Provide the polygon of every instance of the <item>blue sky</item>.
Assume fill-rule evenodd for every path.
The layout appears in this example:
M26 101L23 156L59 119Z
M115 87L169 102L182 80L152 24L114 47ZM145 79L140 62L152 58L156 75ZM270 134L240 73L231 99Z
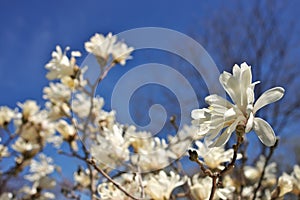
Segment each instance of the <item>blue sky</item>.
M111 1L29 1L0 1L0 89L2 93L0 97L0 105L7 105L14 108L17 102L23 102L27 99L35 99L42 105L42 89L49 83L45 77L46 73L44 66L51 58L51 53L57 44L61 45L62 47L69 46L74 49L84 52L84 42L88 40L95 32L106 33L110 32L117 33L134 28L151 26L168 28L182 32L187 34L201 16L208 13L208 9L213 10L217 3L206 3L194 0L187 3L180 1ZM57 164L64 166L71 170L76 170L78 162L64 157L57 160ZM73 174L67 173L68 178Z
M0 1L0 22L1 26L0 33L0 89L4 95L0 96L0 105L8 105L13 107L17 101L23 101L28 98L40 100L41 98L42 87L47 84L44 67L45 63L50 59L51 52L57 44L64 46L68 45L75 49L83 50L83 43L88 40L90 36L97 32L104 33L110 32L117 33L128 29L147 26L156 26L168 28L184 32L188 31L202 14L205 9L213 7L204 3L204 1L190 1L188 4L181 1L84 1L30 1Z

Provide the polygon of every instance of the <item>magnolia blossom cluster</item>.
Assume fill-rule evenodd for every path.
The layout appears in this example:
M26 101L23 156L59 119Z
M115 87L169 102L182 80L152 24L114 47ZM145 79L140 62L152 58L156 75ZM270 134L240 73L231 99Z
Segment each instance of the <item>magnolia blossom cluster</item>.
M212 140L218 138L210 146L221 146L225 144L236 129L239 126L243 127L243 134L254 130L258 137L265 146L272 146L276 143L276 138L272 127L264 120L258 117L254 117L259 109L282 98L284 94L284 89L281 87L277 87L270 89L265 92L255 101L254 89L255 85L259 83L259 81L252 83L252 76L251 67L244 63L242 63L240 67L237 65L233 65L233 73L224 72L221 74L219 79L222 86L230 97L233 102L230 102L224 98L215 94L206 97L205 100L209 107L207 108L193 110L192 113L193 123L201 128L198 133L207 135L207 139Z
M254 102L254 87L258 82L252 83L251 67L244 63L240 66L234 65L232 74L225 72L220 76L220 81L233 102L216 95L211 95L205 98L209 108L197 109L192 112L193 125L186 125L175 135L169 135L165 138L156 137L149 132L138 130L133 126L116 122L116 112L104 110L104 99L94 95L95 86L103 79L111 67L118 64L125 65L134 49L110 33L107 35L95 34L85 45L86 51L94 55L98 62L101 70L98 82L92 83L84 77L88 66L80 68L75 60L82 55L77 51L70 51L69 46L63 50L59 45L53 52L51 60L44 66L48 71L46 76L50 83L43 90L44 106L31 99L18 104L18 108L12 109L5 106L0 107L0 159L2 163L0 173L0 200L13 199L78 199L87 194L90 199L125 200L134 198L160 200L181 198L192 199L210 199L211 191L215 189L214 199L252 199L255 192L258 199L282 198L287 192L300 196L300 167L296 165L292 173L284 173L277 179L277 163L267 163L267 159L263 154L253 166L245 161L245 154L237 152L235 148L225 148L225 145L234 131L241 127L243 131L235 131L240 138L253 129L264 145L273 146L276 140L274 132L268 123L255 115L260 108L283 97L284 89L279 87L268 90ZM185 171L180 158L187 158L187 149L195 150L201 165L214 174L226 169L236 155L237 162L244 162L238 173L228 173L220 179L217 188L206 173L197 169ZM73 171L73 180L63 180L64 174L70 170L58 165L56 158L66 156L78 161L77 170ZM8 184L17 181L21 184Z

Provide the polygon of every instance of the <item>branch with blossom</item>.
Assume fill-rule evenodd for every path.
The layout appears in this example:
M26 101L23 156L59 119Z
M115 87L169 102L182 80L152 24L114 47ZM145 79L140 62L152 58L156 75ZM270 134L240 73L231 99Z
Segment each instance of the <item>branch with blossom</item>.
M278 179L276 175L276 164L270 161L276 140L275 134L271 126L261 118L255 116L259 109L282 98L285 90L280 87L272 88L261 95L255 102L254 89L257 82L252 83L251 69L245 62L241 66L235 65L232 74L225 72L220 75L220 81L232 101L216 95L211 95L205 98L210 107L192 111L193 125L186 125L179 129L174 116L170 121L177 133L174 137L170 135L165 139L153 136L150 132L137 130L134 126L121 124L116 121L116 110L107 111L103 109L104 99L95 95L96 89L112 68L118 65L125 65L134 49L110 33L105 36L97 33L84 45L87 52L93 54L100 68L96 81L88 80L85 75L89 66L79 67L76 59L82 55L77 51L70 51L70 47L63 48L57 46L50 61L44 66L48 71L46 76L50 83L43 90L44 105L39 105L35 100L28 100L17 104L18 108L12 109L5 106L0 106L0 126L1 130L0 159L3 167L0 171L0 199L80 199L84 195L91 199L148 199L161 200L181 198L198 199L233 199L237 197L241 199L262 199L281 198L288 193L299 195L300 170L297 164L291 174L284 173ZM251 165L243 157L247 152L240 153L240 148L244 143L246 136L251 130L255 132L262 143L272 148L267 158L261 156L255 164ZM66 181L61 176L67 169L58 165L56 160L46 153L45 148L56 148L58 154L78 161L78 168L73 173L73 180ZM190 173L185 171L181 164L182 152L188 151L191 160L197 162L202 172ZM225 145L229 140L234 131L237 139L232 148L226 149ZM233 169L241 159L243 164L239 171ZM10 187L17 178L21 184ZM238 177L244 177L241 182ZM176 164L169 165L175 160Z

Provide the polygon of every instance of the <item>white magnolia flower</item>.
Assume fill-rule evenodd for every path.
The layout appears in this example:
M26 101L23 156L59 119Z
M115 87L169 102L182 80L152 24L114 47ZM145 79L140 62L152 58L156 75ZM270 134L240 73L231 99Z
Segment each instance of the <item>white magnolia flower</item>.
M124 43L120 42L115 45L114 45L112 50L113 62L118 63L122 64L120 65L125 65L127 59L131 59L132 57L130 55L134 49L133 47L129 47Z
M0 127L4 127L3 128L7 126L11 121L14 117L15 116L15 112L6 106L1 106L0 109Z
M28 103L28 101L26 101L23 105L23 110L22 115L18 116L14 121L17 128L17 132L21 137L27 141L32 143L35 144L43 145L50 140L52 140L51 138L55 136L55 130L54 123L49 120L48 116L49 116L47 111L46 110L42 110L38 111L39 107L37 107L35 103ZM32 110L29 109L32 108Z
M41 153L40 155L39 153L39 161L33 160L31 161L30 168L30 174L26 175L25 178L30 181L37 181L46 176L50 174L55 170L55 166L51 163L53 163L53 159L51 157L47 157L46 155Z
M200 177L199 174L197 174L192 177L192 178L188 180L188 184L190 189L191 195L193 198L194 199L208 200L210 196L211 192L212 185L212 181L210 177L206 176L207 177ZM234 190L234 187L227 187L225 188L217 188L216 191L214 198L215 199L232 199L230 198Z
M55 196L55 194L50 192L44 191L46 192L41 192L41 189L42 189L37 181L31 187L27 186L25 186L20 189L21 192L25 194L23 197L23 199L31 199L36 196L38 196L39 197L34 199L41 200L45 200L56 199Z
M125 162L129 160L129 148L128 150L129 145L128 141L125 140L123 136L123 129L122 127L115 124L112 129L113 130L105 129L104 129L102 133L97 135L96 139L91 146L91 155L101 164L105 167L114 167L122 165Z
M46 76L49 80L60 79L66 76L70 76L75 75L74 73L79 70L78 66L76 66L76 61L75 57L79 56L81 55L76 52L75 55L72 51L72 56L70 60L66 55L67 51L71 48L67 47L63 53L62 50L60 46L56 46L56 51L53 51L52 54L52 58L50 62L46 64L45 68L49 71Z
M91 103L90 97L83 93L79 93L77 94L76 94L74 99L72 102L72 106L73 110L80 118L84 118L88 116L90 111ZM92 115L96 115L102 108L104 104L104 102L103 98L96 96L97 97L93 97L93 102Z
M86 51L95 55L97 59L97 60L103 68L109 58L110 53L111 54L113 47L113 46L117 40L117 36L113 35L111 34L113 33L108 33L106 37L104 35L96 33L93 37L91 37L90 41L89 41L85 43L85 47Z
M232 159L234 152L234 150L232 149L225 150L224 146L218 147L209 148L210 141L206 141L203 143L200 141L196 141L195 144L197 145L198 149L196 149L197 153L198 153L199 157L202 157L205 165L209 167L211 169L218 169L223 170L224 168L223 163L230 162ZM237 155L237 159L241 159L242 155L240 153Z
M35 155L40 150L40 146L39 144L35 144L25 140L21 137L19 137L12 146L13 149L18 152L22 154L31 155Z
M101 199L106 200L131 200L131 198L129 197L123 192L117 188L110 182L106 182L99 184L97 190L100 195ZM126 173L119 176L121 177L115 178L115 181L119 184L130 194L136 197L139 197L141 193L141 186L137 176L132 174L126 174Z
M64 120L59 120L56 125L56 130L62 135L63 139L68 140L70 140L70 138L74 138L75 134L76 136L76 131L74 127L70 125Z
M41 108L37 105L36 101L30 100L28 100L23 103L24 104L18 103L18 105L21 109L22 107L22 119L27 121L31 117L35 115L40 109Z
M10 155L7 147L1 144L0 145L0 160L4 157L8 157Z
M192 143L192 141L196 139L195 136L196 131L197 133L197 128L194 126L190 126L184 125L182 129L178 131L178 133L174 136L169 135L168 138L169 144L169 148L177 157L178 158L182 157L185 154L187 149L189 148ZM200 139L198 136L197 139Z
M57 104L58 103L65 102L65 103L69 102L69 101L71 97L71 90L66 86L60 83L51 83L50 82L49 87L45 87L43 91L44 93L43 98L47 100L49 100L53 103Z
M74 126L70 125L64 120L60 119L56 124L56 129L60 134L65 141L69 142L71 146L74 151L78 151L78 148L76 140L77 138L77 132Z
M170 158L175 159L177 158L176 154L174 154L170 149L169 151L169 146L166 142L165 139L161 139L157 137L150 137L148 138L132 138L131 141L135 146L135 152L136 153L131 156L131 160L134 164L139 166L143 171L158 170L163 168L169 165L170 163ZM136 145L141 145L139 146Z
M258 160L255 167L253 166L245 166L244 168L244 172L245 178L252 183L258 183L256 182L260 179L264 166L266 157L265 159L265 157L261 155ZM262 183L262 185L267 186L273 186L276 182L276 177L277 165L275 162L271 162L273 163L268 164L265 169L264 179Z
M43 98L48 100L50 100L45 103L45 105L49 112L48 113L50 119L52 120L56 120L64 116L70 116L70 113L69 102L71 98L71 91L68 87L63 84L59 83L50 83L49 87L45 87L43 91L44 93Z
M154 200L161 200L170 199L173 190L177 187L183 185L186 181L186 177L180 178L180 176L172 171L171 171L169 176L163 171L159 171L159 173L155 175L154 174L150 174L150 175L146 177L145 186L145 192Z
M15 199L13 194L9 192L5 192L0 195L0 200L11 200Z
M84 170L80 168L75 172L74 171L73 178L74 176L74 181L83 187L86 188L91 184L90 177L90 170L88 168Z
M126 61L126 60L130 58L130 55L133 50L133 48L132 47L128 47L125 43L121 42L117 42L117 36L110 33L105 37L104 35L96 33L89 41L85 43L85 48L87 52L94 54L97 60L101 67L105 67L110 58L111 55L112 57L112 62L115 63L120 63L121 65L125 65Z
M211 146L222 146L228 141L232 133L236 128L239 125L245 128L246 133L253 129L263 144L267 146L271 146L275 144L276 138L272 127L264 120L255 116L256 112L261 108L282 98L284 94L284 89L280 87L276 87L268 90L259 97L254 104L254 87L258 82L252 83L252 78L251 67L244 63L242 63L240 68L237 64L233 68L233 74L224 71L220 76L219 80L223 87L230 97L233 103L233 104L218 95L213 94L205 98L205 101L209 104L209 108L197 109L192 111L192 118L194 119L193 123L200 126L200 134L207 134L209 140L211 140L217 137L220 131L222 131L221 135L219 136Z
M299 165L295 165L294 168L294 169L291 175L293 178L293 193L297 194L295 195L300 195L300 167Z
M279 177L278 184L279 189L280 187L280 192L278 196L278 197L282 197L286 194L292 191L293 187L293 181L291 176L285 173L283 173L282 176Z

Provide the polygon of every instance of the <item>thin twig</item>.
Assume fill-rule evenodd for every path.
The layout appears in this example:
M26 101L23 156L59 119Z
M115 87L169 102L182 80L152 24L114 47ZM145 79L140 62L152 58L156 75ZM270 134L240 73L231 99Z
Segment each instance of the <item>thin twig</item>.
M202 162L199 160L197 152L194 150L189 150L188 152L190 156L189 159L192 161L196 162L200 167L200 168L204 174L212 178L212 187L210 196L209 200L213 199L215 192L218 186L221 185L222 176L223 176L229 172L234 168L238 153L239 148L240 146L243 142L243 136L245 132L245 127L241 126L236 127L237 143L233 145L233 151L234 149L233 157L230 163L226 165L224 169L222 171L213 173L210 169L206 169ZM218 179L218 184L217 182Z
M176 122L176 115L172 115L170 118L170 122L174 128L176 132L177 133L179 129L179 128Z
M278 143L279 140L277 139L275 143L271 148L270 146L270 150L268 155L265 160L264 166L262 172L257 186L254 191L254 195L252 199L253 200L255 200L257 195L257 193L261 186L262 182L264 178L266 168L268 164L268 163L272 156L276 147L277 147Z
M89 159L91 160L87 160L87 164L88 163L91 165L100 173L107 179L116 187L121 191L127 196L133 199L134 200L139 200L139 199L135 197L130 194L119 184L112 179L109 175L96 165L95 161L93 160L95 159Z
M241 136L237 136L237 143L233 145L234 154L232 159L230 163L220 172L221 177L222 176L229 172L230 170L234 168L238 153L238 150L243 141L243 137Z
M212 179L212 186L210 195L209 200L213 200L215 192L216 192L217 186L217 179L218 177L217 176L213 176Z

